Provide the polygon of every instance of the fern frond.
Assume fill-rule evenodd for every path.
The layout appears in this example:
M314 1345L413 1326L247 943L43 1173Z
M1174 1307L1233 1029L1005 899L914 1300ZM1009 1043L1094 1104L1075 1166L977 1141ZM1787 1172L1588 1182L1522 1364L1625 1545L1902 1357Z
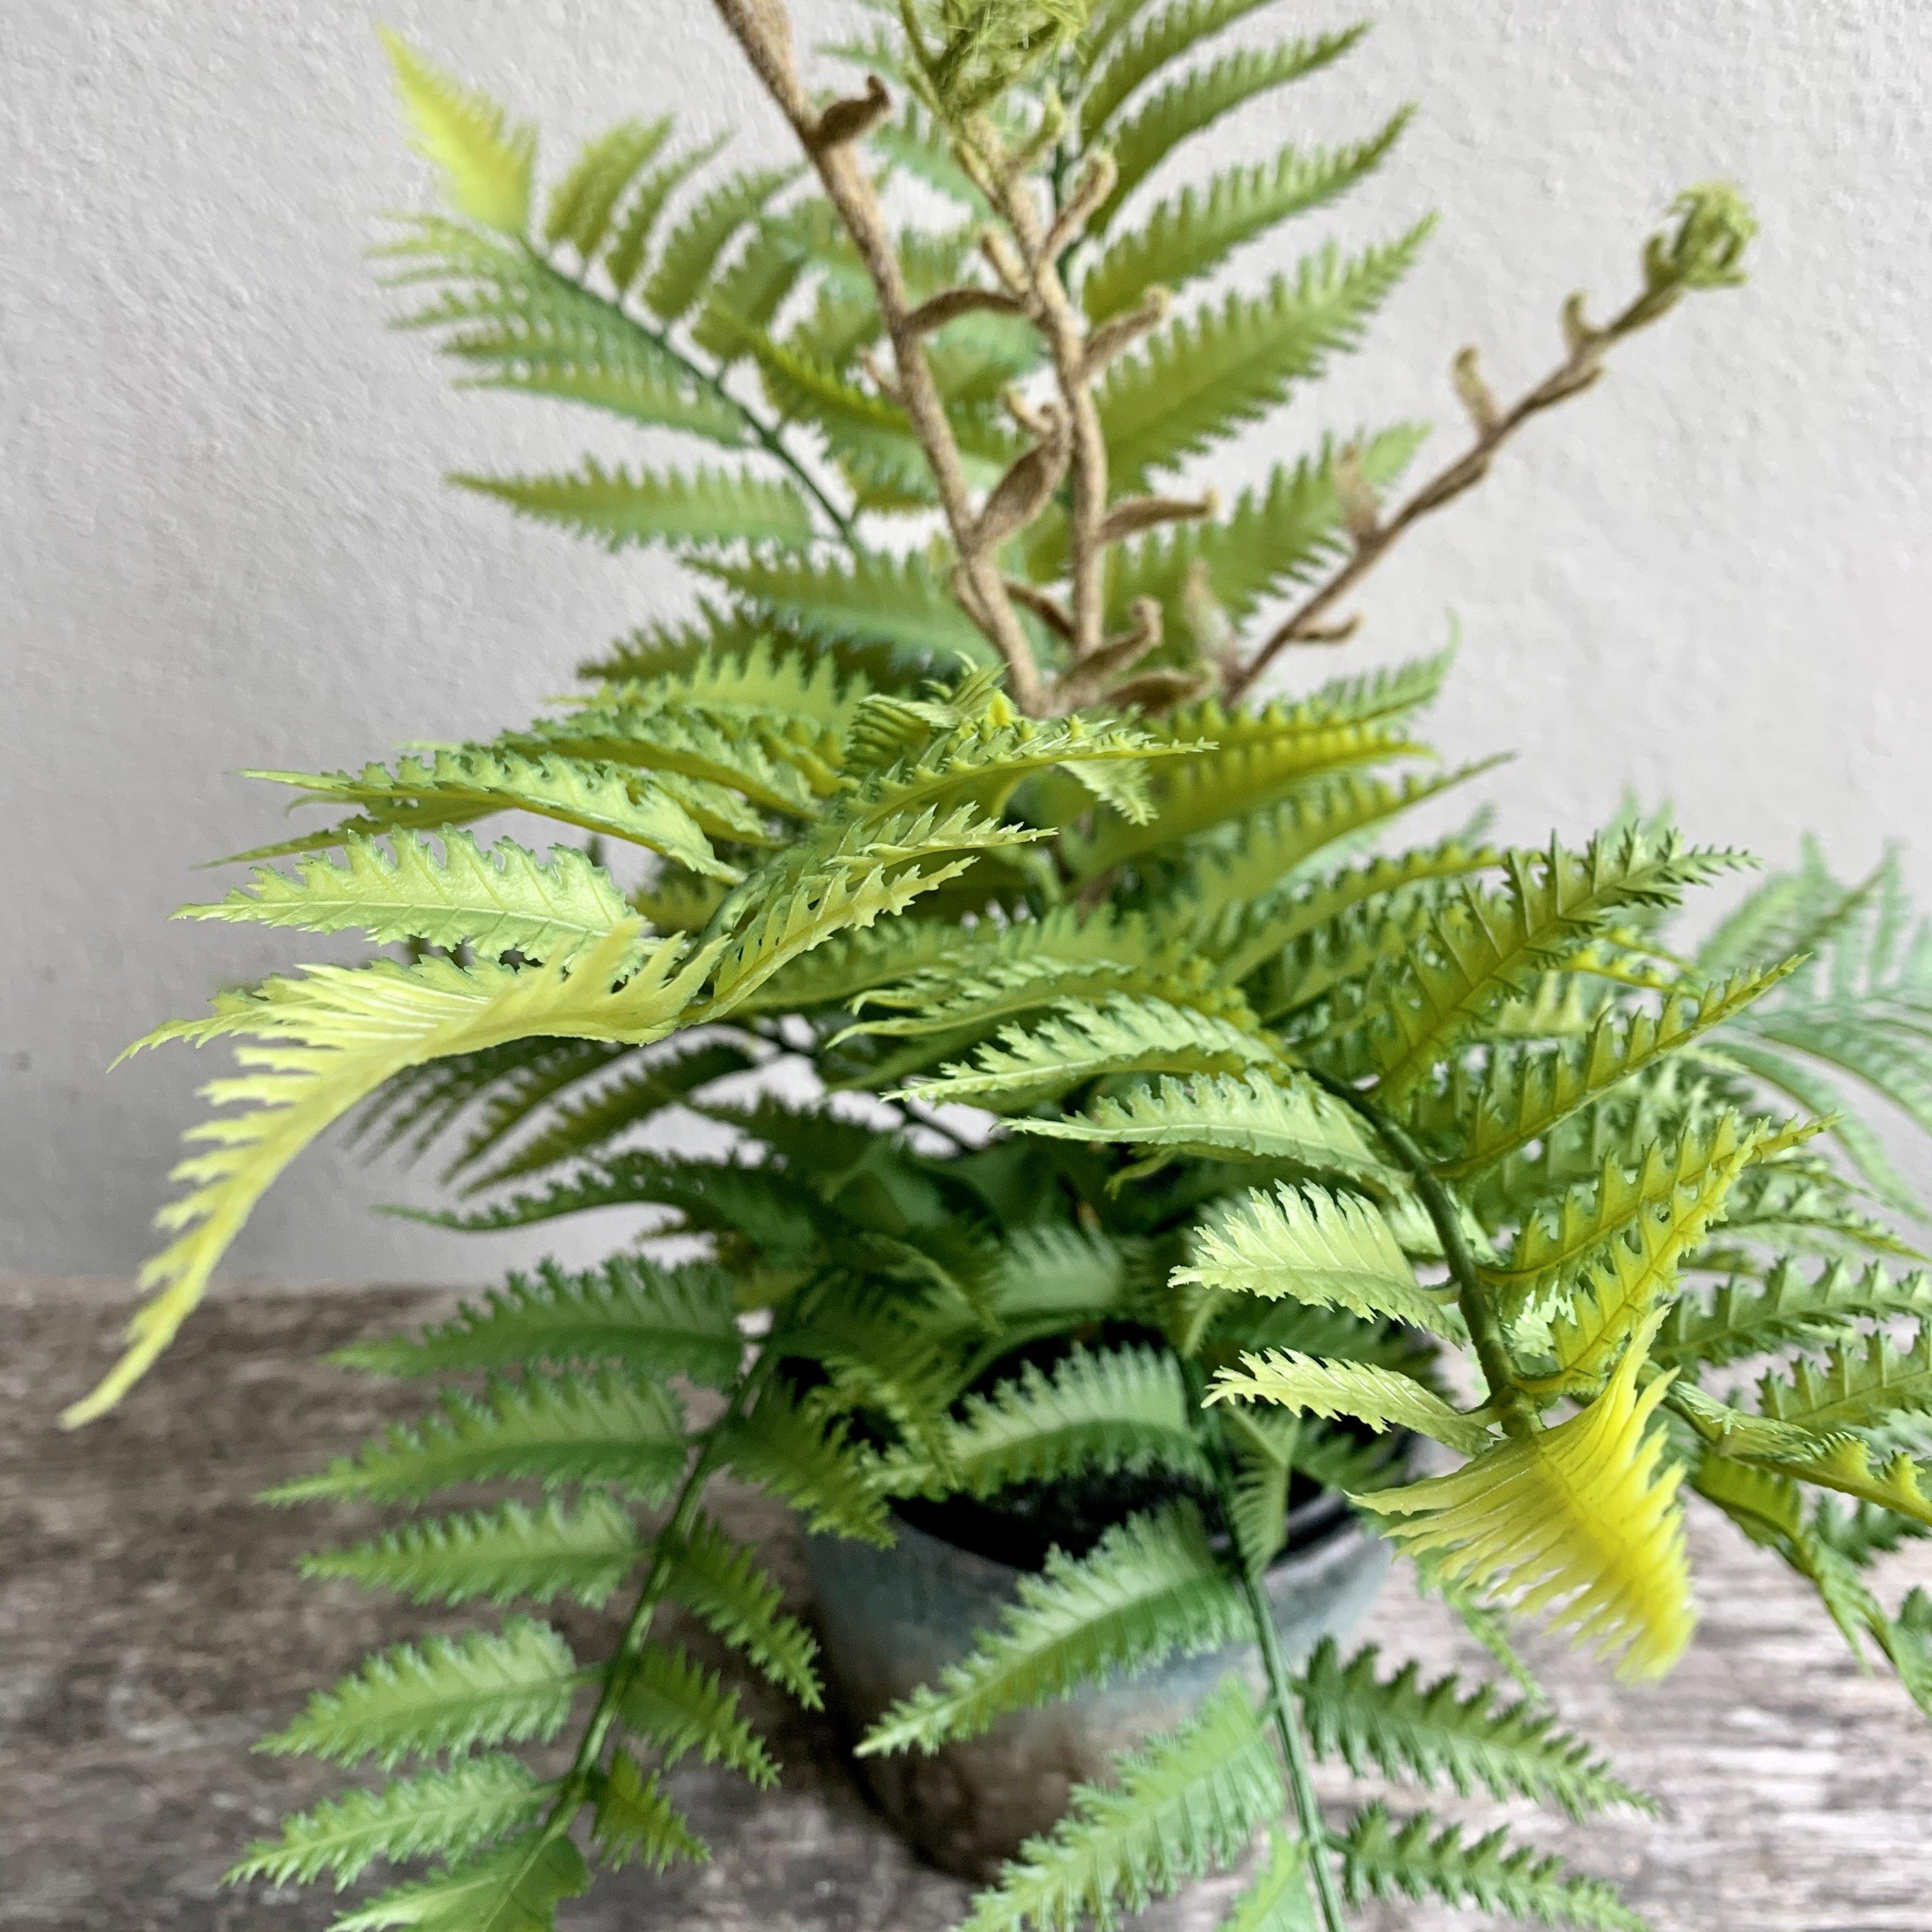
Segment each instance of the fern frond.
M1176 1271L1173 1280L1223 1292L1253 1294L1270 1300L1286 1296L1318 1306L1339 1306L1368 1319L1396 1322L1453 1338L1462 1334L1462 1324L1451 1306L1422 1288L1383 1216L1360 1197L1337 1194L1310 1184L1298 1188L1282 1182L1272 1193L1252 1191L1228 1213L1202 1226L1193 1244L1191 1264Z
M1706 1303L1684 1295L1672 1304L1652 1348L1652 1358L1662 1366L1724 1365L1756 1354L1825 1340L1844 1333L1859 1318L1883 1321L1907 1315L1932 1320L1932 1278L1920 1273L1897 1280L1876 1264L1858 1271L1844 1262L1830 1263L1808 1280L1792 1261L1780 1260L1762 1280L1733 1280L1722 1285Z
M662 149L674 123L668 115L648 122L632 120L619 123L585 146L550 196L543 229L544 242L552 248L567 242L586 265L594 260L603 245L619 202L640 170L650 164Z
M728 1432L723 1444L725 1460L747 1480L764 1487L800 1510L814 1531L836 1533L882 1547L890 1546L893 1535L886 1504L868 1468L848 1445L843 1424L824 1422L782 1390L773 1387Z
M1108 1781L1076 1786L1069 1814L1050 1834L1026 1840L993 1888L977 1897L962 1932L1070 1932L1089 1921L1105 1932L1191 1878L1236 1863L1258 1827L1282 1810L1286 1796L1266 1737L1244 1685L1232 1682L1216 1692L1190 1723L1112 1761Z
M665 238L656 267L640 290L644 302L664 322L674 322L684 315L697 299L720 259L736 236L776 195L799 178L800 167L788 166L742 172L727 176L703 195Z
M686 1450L680 1407L660 1382L633 1371L607 1368L592 1376L526 1372L514 1379L494 1379L480 1397L450 1390L427 1421L413 1426L396 1424L352 1457L335 1459L322 1471L277 1485L264 1499L282 1504L319 1500L416 1501L466 1482L531 1478L550 1487L583 1483L610 1483L632 1496L662 1503L683 1472Z
M604 256L604 270L620 298L628 293L641 270L658 222L672 196L683 183L708 165L728 144L729 134L722 134L656 169L638 184L613 234Z
M1154 285L1174 290L1215 270L1234 251L1290 218L1337 200L1374 172L1400 137L1412 112L1405 107L1372 136L1340 149L1285 148L1271 162L1223 170L1202 188L1190 187L1155 208L1142 226L1112 239L1083 278L1078 293L1087 315L1098 321L1132 306Z
M1922 1321L1908 1343L1902 1348L1882 1332L1837 1341L1828 1349L1822 1364L1801 1358L1787 1377L1768 1374L1759 1384L1760 1408L1766 1417L1819 1433L1883 1426L1897 1419L1932 1413L1932 1321Z
M1226 56L1162 87L1128 118L1111 127L1108 142L1118 166L1116 185L1096 218L1096 226L1104 226L1115 208L1182 142L1250 100L1296 81L1339 58L1355 44L1366 28L1359 25L1336 32ZM1151 25L1146 38L1159 42L1184 26L1197 8L1185 7L1168 9ZM1131 46L1119 57L1124 64L1132 59Z
M1346 1895L1355 1904L1373 1898L1423 1900L1433 1895L1453 1905L1471 1906L1546 1925L1587 1928L1587 1932L1648 1932L1647 1923L1602 1881L1574 1876L1555 1858L1526 1847L1512 1848L1502 1828L1466 1844L1460 1825L1442 1826L1424 1812L1398 1826L1378 1802L1360 1811L1336 1844Z
M1546 1136L1575 1114L1730 1018L1762 995L1790 970L1789 964L1738 974L1696 996L1669 1000L1657 1016L1642 1012L1627 1019L1607 1015L1584 1040L1554 1048L1493 1053L1467 1106L1460 1108L1459 1149L1439 1165L1444 1178L1459 1178L1478 1172Z
M1530 1700L1500 1705L1489 1684L1468 1690L1451 1675L1425 1686L1412 1660L1388 1678L1378 1675L1379 1652L1371 1644L1344 1660L1333 1638L1324 1637L1310 1656L1299 1690L1312 1744L1318 1754L1343 1758L1358 1777L1377 1771L1391 1780L1412 1779L1428 1786L1446 1781L1465 1798L1482 1789L1499 1800L1516 1796L1556 1802L1574 1820L1615 1805L1652 1813L1655 1807L1618 1779L1586 1744L1558 1730L1549 1710Z
M616 1706L619 1720L631 1732L656 1744L667 1768L694 1750L706 1763L722 1763L762 1790L776 1784L778 1772L767 1748L739 1712L738 1692L726 1688L717 1674L697 1664L680 1646L648 1642L623 1668Z
M705 1864L710 1858L710 1848L692 1832L686 1821L664 1793L656 1773L645 1772L628 1752L619 1748L598 1784L592 1831L592 1841L604 1865L617 1868L636 1861L658 1872L678 1862Z
M974 663L988 662L990 650L984 636L950 595L946 564L935 556L915 550L901 556L862 548L841 558L811 561L787 557L765 557L739 562L705 560L700 568L759 611L811 637L831 644L879 644L939 658L962 655Z
M1268 1856L1258 1876L1238 1898L1228 1916L1222 1922L1218 1932L1311 1932L1306 1856L1300 1844L1277 1827L1270 1832Z
M1726 1192L1742 1172L1741 1154L1748 1160L1761 1151L1760 1142L1737 1114L1726 1108L1713 1120L1689 1121L1671 1143L1646 1142L1634 1170L1616 1149L1606 1154L1595 1182L1567 1191L1549 1210L1526 1215L1505 1264L1484 1269L1484 1276L1507 1310L1534 1304L1572 1285L1611 1245L1630 1235L1648 1217L1664 1214L1686 1191L1701 1195L1722 1172ZM1693 1227L1674 1245L1670 1265L1699 1238L1702 1228ZM1721 1212L1724 1196L1720 1195L1702 1216L1705 1224Z
M400 1887L337 1921L331 1932L388 1932L388 1928L410 1928L415 1932L551 1932L557 1906L587 1889L592 1876L582 1855L571 1839L541 1829L451 1870Z
M1083 143L1096 141L1130 96L1162 68L1195 50L1201 41L1252 12L1264 0L1189 0L1164 8L1155 18L1128 31L1148 0L1104 0L1092 9L1085 46L1081 50L1086 81L1081 94L1080 132Z
M602 1492L590 1490L568 1508L552 1499L536 1510L512 1501L489 1509L410 1522L356 1545L311 1553L300 1561L301 1574L312 1579L347 1580L371 1590L388 1590L416 1601L453 1603L481 1597L500 1604L521 1596L542 1603L563 1594L594 1606L605 1601L642 1557L645 1546L629 1514Z
M484 746L465 746L400 759L392 772L373 763L358 773L250 771L244 775L303 789L302 802L338 802L361 806L365 816L331 828L236 855L240 860L262 858L341 844L346 836L410 827L440 828L508 810L521 810L648 848L692 871L730 880L738 873L717 857L698 820L678 794L691 790L618 766L546 754L534 756Z
M1104 1076L1171 1072L1239 1072L1280 1064L1277 1050L1258 1032L1227 1019L1152 998L1118 996L1101 1002L1065 1000L1057 1014L1033 1025L1010 1024L965 1061L952 1064L916 1082L911 1090L917 1098L939 1103L965 1102L999 1110L1017 1109Z
M1242 1353L1242 1371L1225 1368L1215 1375L1207 1401L1256 1401L1276 1404L1298 1413L1359 1420L1380 1434L1392 1429L1414 1430L1470 1456L1480 1454L1494 1445L1494 1436L1480 1418L1454 1410L1424 1383L1410 1376L1369 1362L1322 1360L1288 1349Z
M1610 914L1627 908L1675 904L1684 886L1701 882L1738 860L1732 854L1687 850L1670 838L1653 842L1634 832L1620 838L1594 840L1582 854L1568 854L1554 842L1543 854L1508 856L1508 894L1501 899L1466 890L1432 923L1430 941L1374 977L1361 998L1381 1080L1377 1090L1392 1103L1420 1083L1434 1065L1474 1033L1484 1015L1506 999L1528 992L1534 974L1574 954L1582 941L1599 934Z
M1454 1473L1356 1498L1359 1506L1391 1519L1387 1532L1406 1550L1436 1558L1448 1581L1473 1584L1524 1616L1547 1611L1549 1623L1617 1663L1621 1674L1631 1677L1660 1676L1680 1655L1694 1623L1677 1490L1683 1471L1666 1461L1664 1437L1646 1426L1672 1379L1660 1375L1640 1393L1636 1382L1654 1327L1654 1317L1634 1340L1600 1394L1568 1421L1492 1446Z
M428 1757L507 1742L547 1742L562 1728L585 1678L563 1636L548 1624L516 1615L507 1618L500 1633L472 1632L457 1640L439 1636L375 1654L330 1690L314 1693L302 1715L258 1747L274 1755L307 1754L345 1765L371 1756L385 1771L412 1756Z
M483 965L466 970L434 957L406 968L382 962L360 969L314 967L302 980L272 979L248 993L222 996L212 1018L161 1028L151 1040L241 1036L236 1056L245 1072L202 1090L212 1102L245 1105L248 1112L219 1117L188 1132L213 1150L190 1156L172 1171L190 1190L158 1216L160 1226L182 1232L142 1269L140 1286L156 1293L133 1318L129 1350L96 1390L66 1413L71 1424L110 1408L153 1360L200 1300L214 1268L259 1198L305 1144L404 1067L539 1033L646 1042L670 1031L710 962L704 953L688 959L682 940L645 944L628 921L565 969L554 963L520 971Z
M175 916L292 927L317 933L358 928L378 944L413 940L452 950L466 945L491 958L514 951L533 959L568 959L630 917L630 908L602 868L572 848L554 847L547 863L508 838L485 852L465 832L446 828L441 854L422 836L398 831L388 846L350 832L342 837L344 866L320 856L299 863L292 877L269 867L256 868L248 886L232 889L221 902L183 905Z
M466 1192L482 1192L546 1170L563 1161L602 1151L625 1132L672 1106L693 1105L699 1089L748 1070L753 1064L738 1048L724 1042L712 1042L677 1057L634 1067L580 1100L556 1106L544 1128L522 1142L508 1156L466 1184ZM472 1166L481 1155L476 1136L445 1177L447 1180Z
M737 1372L742 1348L734 1312L734 1282L724 1270L703 1263L665 1268L640 1256L620 1254L592 1269L571 1273L548 1260L530 1276L512 1274L502 1288L462 1307L452 1320L414 1336L352 1343L334 1354L336 1362L386 1376L413 1376L550 1364L611 1361L661 1378L679 1375L706 1386L722 1389Z
M1432 224L1424 220L1395 241L1346 260L1331 246L1305 260L1293 280L1277 277L1258 297L1232 294L1218 307L1171 323L1136 356L1116 364L1099 386L1096 400L1119 486L1128 488L1197 454L1280 403L1294 383L1318 374L1330 354L1355 346L1373 314L1412 264Z
M1007 1712L1048 1702L1104 1676L1136 1674L1174 1654L1196 1654L1227 1644L1244 1628L1245 1606L1215 1557L1197 1508L1178 1502L1131 1518L1108 1532L1086 1557L1076 1561L1054 1551L1042 1574L1022 1577L1016 1600L964 1658L946 1667L936 1684L922 1686L880 1717L856 1748L861 1756L915 1748L930 1751L950 1740L977 1736Z
M528 477L494 477L458 472L447 479L463 488L494 497L525 515L602 542L614 554L632 545L711 546L769 543L790 549L804 548L814 536L810 509L804 497L789 482L715 468L634 474L621 466L608 470L588 458L578 472Z
M1390 1170L1369 1144L1353 1114L1312 1082L1300 1080L1285 1069L1280 1073L1166 1077L1118 1094L1097 1094L1082 1114L1064 1119L1013 1118L1013 1130L1071 1139L1108 1142L1147 1150L1150 1157L1213 1159L1236 1157L1286 1162L1310 1170L1361 1178L1386 1178Z
M1604 1252L1582 1272L1573 1303L1552 1324L1552 1349L1562 1372L1575 1384L1586 1385L1605 1371L1620 1348L1672 1293L1681 1259L1722 1214L1725 1198L1738 1174L1761 1154L1771 1136L1765 1128L1742 1130L1736 1115L1726 1115L1709 1138L1707 1156L1654 1207L1640 1208L1628 1230L1613 1236Z
M355 1790L284 1821L280 1839L257 1841L224 1876L225 1885L260 1879L278 1887L331 1876L338 1889L352 1883L377 1860L398 1862L433 1855L460 1858L536 1821L554 1799L558 1786L540 1780L517 1759L494 1753L392 1782L378 1791Z
M700 1513L671 1552L668 1585L670 1595L806 1709L820 1708L823 1696L814 1664L817 1642L802 1624L781 1610L781 1592L752 1552Z
M1210 1475L1190 1426L1189 1406L1175 1359L1162 1351L1130 1348L1091 1351L1078 1345L1048 1374L1030 1363L987 1396L968 1395L960 1418L947 1423L932 1460L905 1448L882 1457L879 1480L891 1493L964 1493L982 1498L1015 1482L1050 1480L1078 1472L1162 1470L1187 1483L1204 1486Z
M1239 819L1333 775L1422 753L1424 748L1396 730L1376 724L1329 723L1281 704L1232 714L1213 700L1177 707L1153 724L1170 745L1189 747L1186 754L1161 764L1150 775L1154 811L1144 825L1117 817L1101 825L1090 839L1067 840L1068 858L1082 878L1092 878L1115 866Z
M520 237L528 226L536 148L536 130L527 124L512 124L501 106L428 64L402 37L387 28L379 28L378 33L390 58L396 90L417 150L441 171L449 200L461 214L485 226Z

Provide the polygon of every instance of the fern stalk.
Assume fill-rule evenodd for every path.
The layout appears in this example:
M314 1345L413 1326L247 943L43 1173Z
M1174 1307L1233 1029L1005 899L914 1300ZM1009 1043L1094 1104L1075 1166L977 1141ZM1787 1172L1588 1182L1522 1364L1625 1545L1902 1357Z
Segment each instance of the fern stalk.
M1455 1203L1422 1151L1408 1133L1357 1089L1312 1068L1308 1076L1352 1108L1375 1131L1409 1175L1441 1244L1445 1264L1456 1286L1458 1302L1498 1420L1507 1434L1526 1438L1536 1432L1536 1420L1519 1386L1498 1318L1483 1288Z
M1234 1562L1264 1664L1269 1712L1284 1759L1305 1850L1308 1884L1320 1912L1322 1932L1346 1932L1341 1897L1327 1852L1329 1840L1313 1782L1312 1757L1299 1717L1293 1678L1281 1648L1280 1636L1258 1567L1242 1561L1237 1549ZM1180 1357L1197 1436L1214 1475L1220 1506L1232 1532L1238 1508L1224 1424L1206 1408L1204 1380L1197 1358Z

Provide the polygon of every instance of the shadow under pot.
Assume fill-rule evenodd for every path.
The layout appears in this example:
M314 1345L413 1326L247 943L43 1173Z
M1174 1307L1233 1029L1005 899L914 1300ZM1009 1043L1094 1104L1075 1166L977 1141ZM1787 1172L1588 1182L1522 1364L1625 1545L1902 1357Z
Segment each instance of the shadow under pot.
M875 1803L918 1852L943 1869L975 1880L988 1880L1026 1838L1050 1829L1065 1811L1072 1786L1104 1775L1112 1755L1187 1719L1228 1672L1240 1669L1258 1686L1262 1671L1257 1646L1238 1642L1208 1654L1174 1659L1147 1672L1006 1717L983 1736L927 1754L915 1750L857 1759L855 1766ZM1027 1573L900 1520L895 1544L886 1550L829 1536L807 1536L804 1556L815 1592L830 1700L849 1740L856 1740L885 1710L971 1650L981 1630L998 1621ZM1290 1514L1287 1546L1268 1570L1264 1584L1285 1652L1297 1661L1326 1635L1341 1638L1358 1622L1379 1589L1390 1563L1388 1544L1364 1533L1339 1495L1315 1496Z

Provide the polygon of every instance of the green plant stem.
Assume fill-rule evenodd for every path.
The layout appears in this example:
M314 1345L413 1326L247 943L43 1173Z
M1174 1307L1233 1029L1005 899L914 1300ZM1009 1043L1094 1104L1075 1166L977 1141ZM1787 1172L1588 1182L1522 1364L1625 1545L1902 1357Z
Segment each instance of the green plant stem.
M1498 1320L1482 1288L1454 1203L1426 1156L1408 1133L1357 1089L1311 1069L1304 1070L1323 1088L1342 1100L1370 1125L1408 1172L1437 1233L1463 1317L1485 1379L1490 1402L1506 1434L1522 1438L1536 1432L1536 1418L1518 1382Z
M580 1806L592 1796L599 1760L616 1718L626 1667L641 1649L669 1585L672 1569L696 1515L704 1488L715 1472L730 1432L767 1384L780 1358L780 1324L776 1321L751 1365L741 1374L720 1416L708 1430L678 1492L670 1515L658 1534L651 1562L604 1677L603 1688L530 1856L534 1858L543 1844L568 1832Z
M635 315L621 302L614 302L578 278L564 274L532 245L526 244L532 257L544 270L614 311L650 340L660 353L735 412L764 449L787 470L820 506L848 549L856 551L859 544L854 519L840 509L784 442L778 425L768 422L752 406L730 392L717 372L708 369L672 342L668 331Z
M1310 1887L1320 1913L1322 1932L1346 1932L1342 1905L1328 1853L1328 1838L1313 1783L1312 1756L1299 1719L1298 1702L1270 1605L1258 1574L1244 1558L1236 1540L1232 1553L1263 1662L1270 1714L1282 1755L1306 1857ZM1222 1515L1234 1540L1236 1501L1224 1428L1205 1405L1205 1384L1197 1358L1182 1355L1180 1360L1198 1438L1213 1471Z

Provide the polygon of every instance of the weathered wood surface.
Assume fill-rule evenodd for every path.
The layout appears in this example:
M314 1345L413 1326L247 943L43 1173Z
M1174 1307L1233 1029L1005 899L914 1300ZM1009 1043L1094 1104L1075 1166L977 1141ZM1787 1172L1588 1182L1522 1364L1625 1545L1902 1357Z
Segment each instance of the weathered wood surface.
M310 1767L251 1754L250 1742L373 1646L464 1622L296 1580L293 1557L345 1526L322 1512L272 1512L250 1500L264 1485L343 1448L408 1404L406 1395L320 1364L323 1350L430 1311L429 1298L402 1290L220 1294L118 1414L80 1435L58 1433L52 1415L100 1366L126 1299L118 1284L11 1281L0 1290L0 1926L75 1932L202 1932L323 1927L331 1916L326 1897L218 1886L238 1846L332 1782ZM1892 1681L1862 1676L1808 1598L1770 1561L1729 1535L1695 1537L1705 1621L1690 1658L1664 1687L1620 1691L1568 1654L1541 1652L1562 1713L1662 1802L1662 1822L1618 1818L1534 1832L1588 1869L1619 1879L1661 1932L1932 1932L1932 1738ZM748 1691L786 1766L782 1793L757 1796L722 1775L680 1774L681 1792L716 1856L709 1868L659 1880L631 1875L607 1880L568 1918L582 1932L706 1928L708 1932L937 1932L959 1914L965 1888L918 1866L870 1814L846 1777L830 1728ZM1392 1587L1368 1633L1432 1669L1480 1662L1438 1613ZM1147 1921L1177 1931L1213 1926L1233 1886L1207 1886ZM1362 1912L1363 1932L1436 1932L1468 1918L1406 1906ZM726 1510L736 1527L787 1548L784 1521L742 1496ZM1900 1558L1892 1587L1932 1574L1924 1551ZM594 1643L597 1620L578 1618L576 1634Z

